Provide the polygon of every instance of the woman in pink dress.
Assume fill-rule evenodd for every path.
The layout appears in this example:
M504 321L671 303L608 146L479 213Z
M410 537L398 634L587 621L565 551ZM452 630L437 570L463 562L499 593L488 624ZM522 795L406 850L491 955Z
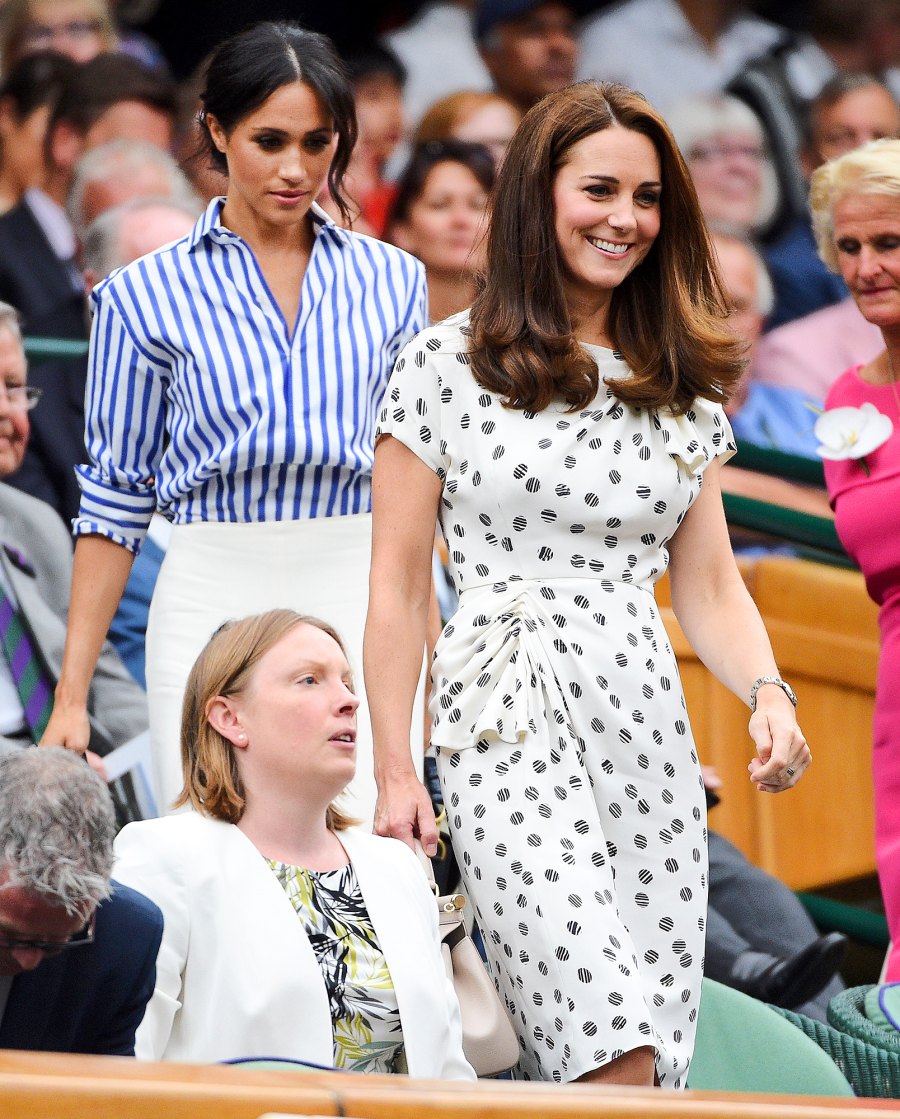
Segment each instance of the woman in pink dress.
M873 734L873 769L876 821L876 852L879 876L892 940L886 979L900 981L900 668L900 388L897 383L900 372L900 140L873 141L821 167L813 176L811 197L819 251L826 264L843 277L864 318L881 329L886 348L867 364L851 367L834 384L826 400L826 410L852 408L860 412L836 413L816 424L830 446L822 447L826 480L842 544L863 571L870 596L880 607L881 646Z

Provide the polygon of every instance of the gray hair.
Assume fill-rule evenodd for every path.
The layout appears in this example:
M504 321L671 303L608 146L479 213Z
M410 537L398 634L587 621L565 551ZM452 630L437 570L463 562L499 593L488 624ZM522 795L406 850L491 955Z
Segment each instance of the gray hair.
M168 186L165 197L180 204L203 207L190 182L171 155L149 142L130 139L116 139L87 152L77 162L67 198L67 211L77 236L83 240L85 229L84 200L88 185L113 177L130 177L147 166L158 168L164 175Z
M752 133L762 145L767 145L766 133L760 119L746 103L728 94L698 94L682 98L664 115L678 146L689 166L691 162L691 149L696 145L720 135L735 131ZM779 193L777 174L771 159L767 154L763 159L762 168L759 210L751 233L764 229L771 220L778 205Z
M79 755L59 747L30 747L0 756L0 859L10 875L6 886L16 886L38 893L73 916L109 896L113 857L113 842L116 831L113 804L105 783Z
M843 196L853 193L888 196L897 199L900 205L900 139L880 139L871 141L819 167L813 174L811 181L810 204L817 247L821 258L831 271L839 274L840 268L834 237L834 210L837 203Z
M82 243L82 259L85 270L93 272L97 277L104 278L116 269L132 262L122 258L120 237L123 220L130 214L161 207L183 213L195 222L203 211L199 201L188 203L164 197L142 197L131 199L100 214L85 231Z
M0 330L7 330L21 346L22 343L22 318L19 311L9 303L0 301Z
M714 224L709 228L714 247L717 240L743 247L752 257L755 265L757 281L756 286L756 309L762 316L767 318L772 312L775 304L775 294L774 287L768 267L761 253L751 239L745 236L736 234L729 229L719 228Z

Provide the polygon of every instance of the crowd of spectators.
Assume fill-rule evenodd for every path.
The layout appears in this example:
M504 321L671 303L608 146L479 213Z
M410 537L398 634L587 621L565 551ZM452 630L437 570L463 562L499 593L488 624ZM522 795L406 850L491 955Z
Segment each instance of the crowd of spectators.
M382 19L366 42L347 38L343 61L355 108L355 124L346 123L343 192L323 173L316 214L419 259L427 282L427 308L417 275L403 328L438 323L468 308L479 293L491 192L520 120L543 98L579 80L617 81L641 92L671 127L712 236L732 331L744 346L748 366L726 409L737 438L790 454L815 457L814 419L844 369L865 366L884 348L879 322L863 317L844 280L818 254L806 191L816 169L872 140L900 137L900 0L813 0L791 24L779 25L730 0L431 0L403 19ZM76 467L91 460L85 437L91 294L119 269L192 235L228 186L224 159L211 159L202 142L218 135L199 111L207 58L186 72L186 43L167 40L171 6L86 0L6 0L0 7L0 381L0 611L9 599L38 648L50 693L62 672L72 567L66 524L78 518L82 497ZM203 709L192 729L215 744L217 778L239 808L219 808L200 824L134 825L118 841L124 885L110 885L111 855L74 902L22 876L8 846L0 852L0 1045L128 1054L151 990L145 968L115 980L131 984L108 1034L73 1029L40 1037L10 1024L28 1011L22 982L2 1011L6 977L41 967L54 945L113 943L115 921L133 923L140 946L159 944L158 911L141 909L140 888L158 901L180 940L163 942L158 985L137 1051L143 1056L215 1060L224 1053L206 1037L237 996L222 990L200 952L186 930L202 917L206 889L220 913L239 922L246 890L276 902L263 860L289 834L276 874L353 823L333 815L332 801L350 782L350 769L296 771L280 758L271 772L245 750L234 711ZM838 990L843 940L819 936L787 893L715 836L720 907L709 923L709 974L752 994L823 1018L826 998ZM146 636L151 600L169 543L171 524L157 509L133 566L94 671L88 706L91 810L112 836L111 809L97 790L105 756L147 730ZM250 679L269 654L300 634L318 645L339 691L356 656L326 624L284 610L274 645L250 627L213 638L216 657L231 643L246 660L231 675ZM34 718L8 656L0 661L0 841L14 811L5 781L45 781L42 771L4 765L43 735L47 714ZM453 997L431 991L432 1011L405 1011L419 1036L407 1050L411 1073L469 1078ZM830 518L825 492L726 466L724 489ZM350 854L361 878L390 893L417 871L402 859L380 866L364 843ZM185 722L180 747L187 781L180 806L202 804L213 764L193 749ZM279 982L277 957L243 974L245 989L271 987L269 1012L303 993ZM453 608L437 534L429 646ZM384 1052L345 1066L391 1072L396 1046L396 1004L376 1031ZM250 797L259 838L254 851L236 833L245 807L242 783L265 790L271 815ZM366 943L400 960L404 939L385 921L376 936L363 906ZM160 882L188 849L198 886L179 885L175 903ZM212 885L208 866L233 848L240 871ZM322 782L316 794L292 799L277 782L298 777ZM137 814L127 783L113 787L119 824ZM779 913L762 932L742 921L742 905ZM300 1029L296 1044L329 1065L330 1049ZM52 752L46 781L64 780L71 755ZM300 838L277 823L296 811L314 822ZM206 647L191 685L207 704L218 694L202 676ZM372 825L376 797L371 780L359 803L364 824ZM253 951L250 923L221 953ZM254 1043L251 1030L235 1029L227 1057ZM414 918L431 937L426 898L415 898ZM324 896L333 885L314 878L291 887ZM177 787L156 784L159 811L167 812ZM187 982L196 984L190 1014L177 1002ZM427 950L420 967L440 972L437 952ZM348 728L359 701L350 698L341 710ZM246 20L279 12L246 5ZM8 878L26 899L3 894ZM400 351L401 330L384 350ZM217 46L206 25L203 47Z

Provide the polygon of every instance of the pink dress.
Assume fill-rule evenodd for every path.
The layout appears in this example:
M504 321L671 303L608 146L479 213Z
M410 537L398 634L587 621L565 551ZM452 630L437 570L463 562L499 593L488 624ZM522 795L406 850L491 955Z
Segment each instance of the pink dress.
M876 823L876 856L881 887L893 944L886 979L900 982L900 411L891 385L872 385L859 378L860 366L853 366L837 380L827 396L826 407L860 406L869 401L894 422L894 431L886 443L865 457L871 476L867 476L859 460L825 461L825 478L836 517L836 527L844 547L863 572L868 593L878 606L881 641L873 732L873 771Z

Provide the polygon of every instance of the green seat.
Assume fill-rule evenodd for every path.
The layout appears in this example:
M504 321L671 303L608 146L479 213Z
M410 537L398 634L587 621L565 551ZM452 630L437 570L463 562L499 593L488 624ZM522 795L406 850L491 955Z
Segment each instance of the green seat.
M828 1055L799 1029L762 1002L708 979L703 978L695 1052L688 1079L688 1087L693 1089L849 1097L854 1095L851 1085Z
M846 1076L858 1096L895 1099L900 1098L900 1052L866 1040L849 1032L790 1011L778 1009L778 1013L794 1024L822 1048Z

